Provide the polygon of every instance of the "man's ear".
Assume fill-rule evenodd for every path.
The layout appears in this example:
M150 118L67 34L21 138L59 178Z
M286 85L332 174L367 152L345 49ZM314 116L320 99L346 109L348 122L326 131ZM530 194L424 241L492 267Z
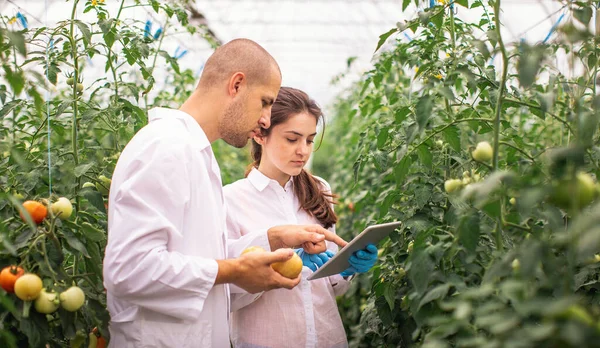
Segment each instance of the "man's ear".
M241 72L235 72L231 77L229 81L228 88L228 94L233 97L237 96L243 86L246 82L245 74Z

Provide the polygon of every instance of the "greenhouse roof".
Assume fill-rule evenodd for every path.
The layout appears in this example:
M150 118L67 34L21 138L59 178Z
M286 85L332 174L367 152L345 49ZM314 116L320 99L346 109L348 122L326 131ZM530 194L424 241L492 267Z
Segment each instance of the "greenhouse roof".
M421 0L419 9L411 4L403 13L401 0L288 0L284 1L268 0L235 1L231 0L194 1L190 8L192 23L206 24L221 43L240 37L253 39L265 47L279 61L283 74L283 84L305 90L323 106L329 105L344 85L356 79L360 73L370 69L370 62L380 35L395 27L397 22L411 18L433 0ZM521 41L538 42L552 39L552 27L565 17L566 12L558 2L543 0L504 0L502 4L504 29L507 41ZM57 0L5 0L0 2L0 11L4 16L24 15L30 26L52 25L70 17L73 1ZM191 39L187 33L177 33L164 38L165 50L175 56L185 53L179 60L181 66L192 69L198 77L205 61L212 51L211 45L201 39ZM149 19L152 23L154 31L165 23L165 18L158 15L149 7L126 7L135 3L131 0L127 2L121 18L136 19L142 24ZM456 6L456 17L466 21L475 21L485 16L480 7L473 9ZM111 14L116 13L120 4L118 0L105 0L103 4ZM76 16L83 21L94 22L96 16L88 12L84 14L82 5ZM349 72L339 85L332 86L330 81L344 72ZM402 40L410 40L411 31L394 36ZM349 57L356 57L349 71L348 64ZM99 66L95 73L105 74Z

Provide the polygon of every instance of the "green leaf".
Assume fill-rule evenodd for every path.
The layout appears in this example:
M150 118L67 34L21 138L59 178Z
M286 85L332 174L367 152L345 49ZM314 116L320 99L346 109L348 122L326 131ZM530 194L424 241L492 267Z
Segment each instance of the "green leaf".
M380 320L381 320L384 325L392 325L393 321L393 314L389 307L385 298L383 297L379 297L376 301L376 310Z
M410 4L411 0L403 0L402 9L402 11L406 10L406 9Z
M441 28L443 23L444 16L444 12L443 10L439 10L438 13L431 17L431 21L437 28Z
M402 159L399 163L395 165L393 171L397 185L402 185L407 174L412 164L411 158L407 156L407 157L402 158Z
M162 7L164 8L163 9L167 15L167 17L171 18L174 13L174 11L170 6L166 5Z
M487 46L484 41L480 40L473 40L472 42L475 47L481 54L484 60L488 60L491 58L491 54Z
M409 272L409 277L411 281L414 285L415 289L419 294L423 294L427 288L431 277L434 270L434 265L429 255L426 252L422 251L417 253L412 260L412 264L411 268Z
M87 239L91 241L96 242L104 241L106 238L106 233L87 222L83 222L81 225L82 231L84 235Z
M53 85L57 85L58 75L61 71L59 67L54 61L50 61L49 63L45 64L45 75L49 82L50 81Z
M424 165L429 168L432 168L433 156L426 145L423 144L417 148L417 151L419 158L423 164Z
M27 54L25 39L23 33L14 31L6 31L7 36L11 45L13 45L21 55L25 57Z
M479 242L480 232L480 225L479 216L476 214L471 214L461 219L460 223L457 229L458 239L460 244L472 255L475 253L477 246Z
M592 17L593 13L592 9L591 8L586 6L586 7L575 9L573 12L574 17L583 24L588 25Z
M451 148L457 152L461 152L461 145L459 131L457 127L455 126L451 126L447 128L442 132L442 133L444 140L449 144Z
M466 8L469 8L468 1L469 0L454 0L454 3L462 6Z
M383 295L386 300L389 307L393 312L395 305L396 290L395 287L391 284L386 282Z
M84 41L84 46L86 47L90 44L91 40L91 34L87 24L79 20L75 20L74 22L81 31L83 35Z
M62 232L68 244L74 249L80 252L85 256L89 258L90 256L84 244L70 231L65 229L66 230L62 230Z
M91 163L83 164L77 166L74 170L74 176L78 178L87 173L96 163L92 162Z
M520 84L525 88L529 87L535 82L538 72L540 68L543 57L543 51L541 46L536 46L532 47L526 44L527 43L523 43L519 46L521 52L517 65L518 76Z
M20 325L19 327L20 331L26 335L28 340L28 347L36 348L40 348L44 347L49 338L49 334L50 332L48 322L46 318L45 314L41 314L37 312L32 308L30 311L28 318L22 318L20 321Z
M378 149L382 149L386 143L388 138L389 132L389 127L383 127L379 133L377 137L377 147Z
M31 237L35 235L37 231L35 230L37 229L31 229L31 228L23 231L19 233L19 235L15 238L14 243L14 247L18 249L22 248L23 247L27 244L28 244Z
M0 119L2 119L12 111L23 103L23 100L18 99L9 102L4 105L0 111Z
M2 250L4 254L9 254L15 256L19 255L18 254L17 251L17 247L10 242L9 240L1 238L0 240L3 247L3 249L0 249L1 250Z
M387 32L379 36L379 41L376 47L375 52L381 47L390 36L398 31L398 28L394 28L392 29L391 29Z
M10 312L11 314L16 315L16 309L13 302L12 303L11 299L3 294L0 294L0 306L2 306L5 310Z
M103 257L101 253L97 243L88 243L87 248L90 255L90 259L84 259L88 269L89 270L97 274L102 274L102 265ZM101 292L103 287L97 286ZM101 279L100 282L101 284Z
M416 108L416 117L418 125L420 130L423 130L427 124L428 121L431 116L433 106L432 102L432 98L429 94L421 97L417 103Z
M64 101L58 106L54 115L56 118L62 114L72 103L72 100L66 100L68 101Z
M400 124L405 120L407 116L410 112L410 108L408 107L403 107L398 109L394 112L395 122L395 123Z
M63 331L66 338L71 339L75 338L77 330L75 326L75 313L66 311L61 306L58 311L58 316L60 319L61 326Z
M444 86L439 89L440 94L444 96L448 101L454 101L456 98L453 92L449 87L445 86Z
M435 300L442 299L445 297L449 290L451 285L449 284L442 284L435 287L431 290L423 297L419 303L418 307L419 309L424 305L430 302Z
M103 38L108 48L112 48L113 45L117 38L117 35L115 30L114 28L108 31L103 34Z
M8 81L16 96L20 94L23 89L25 85L25 78L21 69L17 69L17 71L12 71L8 65L4 65L3 67L6 74L6 78Z
M177 59L174 58L170 56L167 52L163 51L160 51L159 53L171 66L174 71L178 74L179 74L179 65Z
M86 188L79 191L79 195L87 199L89 203L97 209L102 213L106 214L106 206L105 208L103 197L101 193L93 189L89 188Z
M155 12L158 13L159 11L160 6L160 2L156 0L151 0L151 5Z

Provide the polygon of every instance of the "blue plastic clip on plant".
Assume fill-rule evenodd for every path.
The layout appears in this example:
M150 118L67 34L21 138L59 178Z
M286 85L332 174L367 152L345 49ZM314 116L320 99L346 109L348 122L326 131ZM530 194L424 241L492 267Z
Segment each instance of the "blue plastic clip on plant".
M154 34L154 36L153 36L156 41L160 36L162 33L162 28L159 28Z
M26 29L28 28L28 23L26 18L21 12L17 12L16 17L19 21L25 30Z
M152 26L152 22L149 20L147 20L145 24L144 33L144 37L146 37L150 36L150 34Z

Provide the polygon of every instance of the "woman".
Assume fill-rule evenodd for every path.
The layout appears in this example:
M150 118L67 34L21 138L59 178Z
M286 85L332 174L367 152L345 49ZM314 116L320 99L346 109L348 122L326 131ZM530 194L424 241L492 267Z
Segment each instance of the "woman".
M231 238L238 238L252 231L280 224L319 224L334 232L337 218L333 210L333 198L328 183L303 169L311 155L318 122L323 116L319 106L302 91L287 87L282 87L272 108L271 127L252 140L252 156L254 160L246 178L225 187L224 191L227 205L228 229ZM347 347L347 339L338 310L335 297L345 292L354 273L366 272L376 262L377 248L371 244L367 249L356 252L351 258L351 267L339 275L309 281L305 278L338 250L336 245L327 243L328 252L318 255L306 255L301 249L297 250L303 260L302 281L293 290L274 290L259 294L232 294L232 305L231 336L234 347Z

